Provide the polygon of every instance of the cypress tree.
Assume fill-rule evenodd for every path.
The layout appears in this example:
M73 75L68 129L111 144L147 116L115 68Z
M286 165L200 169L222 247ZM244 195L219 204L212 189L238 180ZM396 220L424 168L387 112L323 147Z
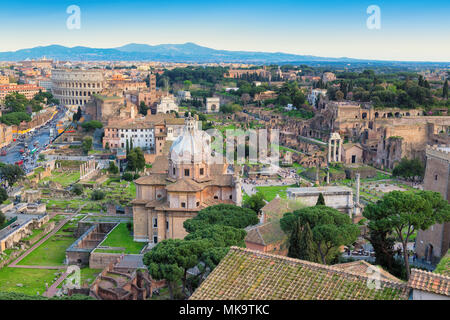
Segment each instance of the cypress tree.
M424 76L420 75L418 80L418 84L421 88L422 87L424 86L424 82L423 77Z
M300 259L305 260L312 262L319 262L317 253L315 249L315 245L313 241L313 235L309 223L306 223L301 234L300 243L299 248L300 246Z
M449 89L448 84L448 80L447 78L444 84L443 91L443 98L449 99L448 98L448 93Z
M325 205L325 201L322 193L320 193L317 201L316 206L319 205Z
M288 257L299 259L300 259L301 253L300 243L301 231L300 225L298 221L296 221L292 230L292 233L289 240L290 240L288 252Z
M128 155L130 150L129 146L129 142L127 138L126 143L126 155Z

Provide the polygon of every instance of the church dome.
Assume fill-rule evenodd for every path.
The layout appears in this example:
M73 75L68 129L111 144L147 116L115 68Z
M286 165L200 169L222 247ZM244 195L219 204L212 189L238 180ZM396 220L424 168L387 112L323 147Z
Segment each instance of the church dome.
M173 143L170 150L170 157L173 162L178 163L196 163L205 161L207 163L211 156L210 136L205 131L198 130L197 125L197 121L189 115L185 121L185 126L182 133Z

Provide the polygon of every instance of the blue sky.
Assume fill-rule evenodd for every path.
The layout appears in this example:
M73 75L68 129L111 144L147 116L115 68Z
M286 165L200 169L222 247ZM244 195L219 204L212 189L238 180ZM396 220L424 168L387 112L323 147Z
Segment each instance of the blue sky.
M126 1L42 0L38 1L9 1L0 7L0 52L33 47L39 45L59 44L69 46L77 45L110 48L133 42L151 44L192 42L217 49L279 52L335 57L429 61L450 61L450 0L427 1L405 0L394 1L362 0L330 1L277 0L179 1L130 0ZM365 11L369 5L378 5L381 10L381 30L370 30L365 26L368 15ZM66 26L67 17L66 8L70 5L78 5L81 10L81 30L69 30Z

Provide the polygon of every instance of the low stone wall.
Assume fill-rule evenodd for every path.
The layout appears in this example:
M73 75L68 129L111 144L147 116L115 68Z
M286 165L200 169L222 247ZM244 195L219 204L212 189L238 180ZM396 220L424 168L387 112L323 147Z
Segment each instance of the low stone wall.
M12 262L18 257L26 250L30 247L26 245L24 245L23 249L12 252L8 259L0 262L0 269L8 265Z
M117 261L117 259L119 259L122 254L120 253L108 253L92 252L90 256L89 263L89 268L94 269L103 269L107 267L112 263Z
M359 167L357 168L345 168L345 170L346 178L354 180L356 177L356 173L360 173L361 180L362 179L371 178L376 176L377 174L377 170L371 167Z

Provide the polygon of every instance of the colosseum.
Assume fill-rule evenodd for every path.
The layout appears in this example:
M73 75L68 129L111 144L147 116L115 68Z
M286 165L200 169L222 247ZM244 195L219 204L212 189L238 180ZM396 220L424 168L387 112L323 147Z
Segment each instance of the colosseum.
M82 106L90 100L91 95L96 94L101 92L105 86L105 79L102 71L98 70L84 70L62 69L52 70L52 91L55 98L59 99L60 103L69 107L75 107Z

